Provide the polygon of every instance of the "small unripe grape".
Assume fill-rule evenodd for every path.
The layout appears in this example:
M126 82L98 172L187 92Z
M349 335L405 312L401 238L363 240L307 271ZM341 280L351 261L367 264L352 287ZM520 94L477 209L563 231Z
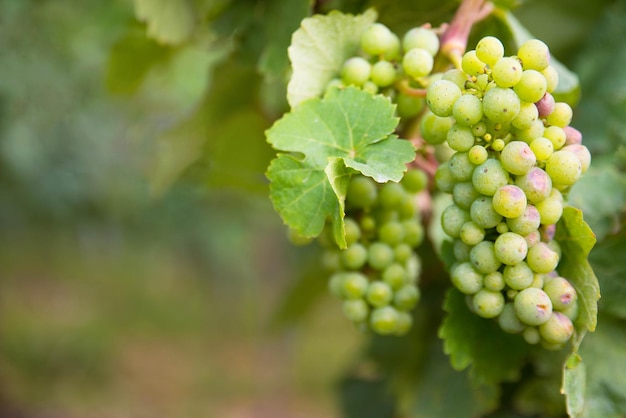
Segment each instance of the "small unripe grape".
M370 76L373 83L374 83L379 87L385 87L391 85L395 81L396 75L396 70L394 66L391 62L382 60L375 63L372 67Z
M343 65L341 73L342 79L347 85L351 84L359 86L363 85L369 79L371 71L371 64L363 58L359 57L351 57Z
M548 247L548 245L541 242L529 248L527 258L527 262L531 269L538 273L548 273L554 270L558 264L559 260L559 255Z
M581 173L584 174L588 169L590 165L591 161L591 155L589 151L586 146L579 144L573 144L571 145L567 145L561 149L563 150L572 153L577 157L581 164Z
M476 76L480 75L485 73L486 65L478 58L475 50L470 50L463 55L461 65L464 72L469 75Z
M552 180L549 175L545 171L538 167L533 167L524 175L516 178L515 185L524 191L528 201L534 204L541 202L549 196L552 189Z
M553 93L556 89L558 85L559 79L559 74L555 67L548 65L545 69L541 71L542 75L545 77L547 84L547 93Z
M520 141L511 141L503 149L500 156L500 160L503 167L512 174L517 175L524 175L536 164L536 157L527 143Z
M482 122L479 122L473 126L472 127L473 133L475 137L483 137L487 132L487 127L485 123L485 122L480 121Z
M393 247L403 241L405 237L405 232L402 224L398 221L390 221L385 223L380 227L379 232L379 240L388 244Z
M377 85L373 82L369 80L368 80L361 86L362 90L372 95L373 95L377 94L379 90L378 85Z
M361 49L368 54L373 55L379 55L383 54L395 46L394 35L391 30L381 23L374 23L365 30L361 37Z
M383 270L382 275L382 280L390 286L394 291L400 288L406 283L406 271L403 266L397 263L393 263Z
M505 304L504 296L499 292L494 292L486 289L482 289L474 295L472 299L473 305L473 311L479 316L486 318L494 318L501 314L504 308Z
M404 230L404 243L408 244L412 247L416 247L420 245L424 238L424 229L418 218L412 218L411 219L407 219L402 222L402 227Z
M573 334L574 328L572 321L565 315L559 312L553 312L548 321L539 326L539 331L543 339L550 344L562 344L569 340Z
M451 81L444 80L438 80L428 86L426 98L426 102L431 111L436 115L442 117L452 116L453 108L455 101L460 98L462 93L459 87Z
M413 252L412 248L409 244L403 243L402 243L398 245L393 249L394 253L394 258L396 262L402 263L406 262L411 256Z
M548 138L540 137L535 139L531 142L530 147L536 157L537 161L545 161L553 154L554 150L554 146L552 142Z
M459 152L463 152L467 151L474 145L475 139L471 129L471 128L457 123L452 126L448 132L447 137L447 142L451 149Z
M362 244L358 243L354 243L341 253L341 257L342 265L348 269L354 270L358 270L366 263L367 259L367 250Z
M469 261L469 256L471 247L460 240L455 240L453 246L453 251L455 259L460 262Z
M571 108L566 102L562 102L555 103L553 112L549 115L548 115L546 119L549 124L552 125L558 126L562 128L570 124L573 116L573 112Z
M515 218L521 216L524 212L527 206L527 199L523 190L517 186L513 185L507 185L498 189L493 196L493 205L495 210L501 215L507 218Z
M534 277L532 284L531 282L531 287L542 289L543 289L544 283L544 275L542 274L535 274Z
M457 265L451 272L451 280L452 282L458 290L465 294L476 294L483 286L483 276L475 270L471 263L468 262L464 262Z
M533 121L530 127L526 129L515 130L515 135L517 139L525 142L530 144L535 138L542 137L545 129L543 121L538 119L538 120Z
M519 49L517 55L521 60L524 69L531 69L541 71L545 69L550 63L550 54L549 49L545 43L537 39L530 39L522 44Z
M517 116L511 122L512 126L517 129L526 129L530 128L535 121L539 119L539 112L537 106L533 103L526 102L522 101L520 105L520 110Z
M370 327L377 333L383 335L391 334L395 332L398 324L399 316L399 312L394 308L390 306L384 306L386 307L377 308L372 311L370 318Z
M395 292L393 300L394 306L398 309L403 311L407 311L412 309L416 306L418 302L420 297L420 293L418 288L414 285L408 284L399 289Z
M483 145L473 145L468 152L468 157L471 163L475 165L479 165L484 163L488 158L488 152Z
M512 232L508 232L500 235L496 240L494 244L494 248L496 256L502 263L509 265L514 265L520 263L526 257L528 249L526 241L523 237Z
M503 57L496 62L492 69L492 75L493 79L499 87L513 87L522 79L522 66L517 58L513 57Z
M531 287L520 291L515 298L514 303L515 311L519 319L526 324L532 326L538 326L548 321L552 313L552 303L549 297L543 290Z
M499 188L508 184L510 178L508 173L502 165L501 161L491 158L493 159L488 159L474 170L472 174L472 183L475 189L480 193L487 196L492 196Z
M484 276L484 288L493 291L499 291L503 290L505 286L505 282L502 273L498 271L494 271Z
M475 199L482 195L476 190L471 182L463 182L461 183L456 183L453 188L452 194L454 203L461 208L466 210L470 210L471 205Z
M369 265L373 268L378 270L382 270L388 266L391 265L394 260L394 251L389 245L382 242L373 242L369 247L367 251L367 261Z
M577 293L575 289L568 280L562 277L554 278L544 285L544 290L549 296L555 310L562 311L567 309L577 302Z
M491 144L492 149L495 151L502 151L505 146L505 143L503 139L499 138L496 138Z
M560 150L553 153L546 163L546 171L554 183L567 186L576 183L582 174L582 166L581 162L576 155L566 150Z
M541 219L538 211L535 207L531 205L527 205L527 206L523 213L519 216L514 218L510 218L506 221L510 231L522 236L526 236L539 228Z
M342 285L343 285L343 296L348 299L356 299L363 298L367 291L369 283L367 277L360 273L356 272L344 273Z
M444 232L453 238L458 238L462 227L466 222L470 221L470 214L465 210L453 204L448 206L442 213L441 222Z
M454 123L454 118L450 117L440 117L431 112L427 112L422 119L420 127L422 136L426 142L432 145L443 144L446 140L448 131Z
M503 277L506 285L515 290L522 290L530 287L534 279L534 273L530 267L524 262L522 261L514 265L507 265L503 270Z
M405 51L407 51L416 48L420 48L428 51L431 56L435 56L439 50L440 42L436 33L431 29L420 27L416 27L409 30L404 36L402 41L402 45Z
M340 251L334 250L325 250L322 254L322 258L321 262L324 269L329 272L338 272L341 268L341 262Z
M494 243L490 241L482 241L473 247L470 251L470 262L477 272L483 274L489 274L498 270L501 265L501 261L496 257Z
M501 329L505 332L513 334L521 333L526 327L526 325L520 321L515 312L515 309L513 303L507 303L498 317L498 323Z
M344 221L345 227L345 239L348 246L349 246L355 243L360 239L361 235L361 230L357 222L353 218L346 217Z
M361 322L366 320L369 313L369 308L366 302L362 299L355 299L353 300L345 300L342 305L342 308L345 316L349 319L354 322Z
M378 193L376 184L371 178L363 176L353 176L347 189L346 200L346 204L350 207L367 209L372 206L376 200Z
M486 92L483 98L483 113L492 121L498 123L506 123L512 121L518 114L520 110L520 99L516 93L512 90L507 88L494 87Z
M394 294L392 289L387 283L379 281L375 281L370 283L367 290L366 297L367 301L374 307L380 307L388 305L391 301Z
M498 60L502 58L504 54L504 47L501 41L497 38L493 36L486 36L481 39L477 44L475 49L477 57L483 62L491 66L494 66Z
M456 100L453 106L453 116L458 123L469 127L477 123L482 119L483 113L482 103L479 98L472 94L464 94Z
M496 212L493 206L492 198L485 196L483 196L476 199L472 204L470 208L470 216L472 221L483 228L487 229L496 227L502 220L502 215Z
M544 133L544 137L548 139L552 142L554 150L561 149L565 144L566 140L566 136L565 131L561 128L557 126L550 126L545 128Z
M416 254L412 254L410 258L406 262L405 267L407 274L407 283L415 283L421 272L422 265L419 256Z
M412 169L406 172L400 183L408 192L413 193L417 193L425 189L428 184L428 175L422 170L416 169Z
M528 327L526 328L525 328L522 334L525 341L529 344L533 345L538 344L541 340L541 336L538 329L535 327Z
M561 217L563 212L563 205L561 201L555 198L548 197L542 201L536 204L536 207L539 212L541 217L541 221L542 225L548 225L557 223Z
M378 198L379 205L384 208L388 209L392 209L396 208L401 205L403 201L406 197L406 193L403 187L399 183L393 182L388 182L383 184L380 188Z
M402 61L402 65L405 72L407 74L415 79L427 76L432 71L434 63L433 56L427 51L421 48L414 48L409 50L405 53Z
M533 103L538 102L545 94L547 90L547 84L545 78L540 72L533 70L525 70L522 75L518 83L512 88L522 101Z
M451 156L448 162L448 166L453 177L455 181L459 182L463 182L470 181L475 167L469 159L467 152L457 152Z

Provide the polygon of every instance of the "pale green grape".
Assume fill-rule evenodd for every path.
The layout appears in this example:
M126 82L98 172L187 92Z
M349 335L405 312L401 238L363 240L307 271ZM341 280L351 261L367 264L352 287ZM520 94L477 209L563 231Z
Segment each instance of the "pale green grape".
M503 277L504 281L509 288L516 290L522 290L531 286L534 279L534 271L528 266L526 262L522 261L513 265L507 265L503 270Z
M588 169L590 165L591 161L591 155L587 147L581 144L571 144L566 146L562 148L562 152L563 151L569 152L573 154L577 157L581 164L581 173L584 174Z
M494 244L494 249L496 257L503 263L507 265L514 265L519 263L524 260L527 254L528 248L526 240L521 236L512 232L506 232L506 233L499 235Z
M509 232L509 228L506 222L500 222L496 227L496 231L500 234L502 234L506 232Z
M538 167L532 167L525 175L517 177L514 184L523 190L529 202L536 204L544 200L550 195L552 188L552 180L547 172Z
M484 288L493 291L502 291L505 287L505 282L502 273L498 271L494 271L484 276Z
M452 194L454 203L461 208L466 210L470 209L471 205L475 199L482 195L476 190L471 182L463 182L461 183L456 183L453 188Z
M475 270L471 263L467 262L464 262L457 265L451 271L451 281L458 290L465 294L476 294L483 286L483 276Z
M451 149L456 151L463 152L468 151L474 144L475 139L471 129L467 126L457 123L452 126L448 132L447 137L447 142Z
M394 36L390 29L381 23L374 23L367 28L361 37L361 49L368 54L378 56L376 55L381 55L394 48L395 43Z
M344 282L345 278L348 273L342 272L336 272L330 276L328 284L328 288L330 293L334 296L340 298L344 298Z
M504 147L506 143L505 143L503 139L499 138L497 139L496 139L492 142L491 147L493 150L498 152L503 150Z
M362 244L358 243L354 243L341 253L341 257L342 265L348 269L357 270L364 266L367 260L367 250Z
M495 210L501 215L507 218L515 218L521 216L525 211L527 204L527 199L523 190L515 185L507 185L498 189L493 196L493 205Z
M555 277L544 285L543 289L550 298L552 302L554 309L558 311L562 311L566 310L575 304L577 300L577 293L575 289L569 281L562 277Z
M491 197L483 196L475 199L470 208L470 214L471 220L480 226L486 229L495 227L502 221L502 216L496 212L493 206Z
M494 243L490 241L481 241L470 250L470 261L472 265L476 270L478 272L482 274L489 274L498 270L502 263L496 256Z
M567 186L576 183L582 174L582 166L581 162L576 155L565 150L560 150L553 153L546 163L546 171L554 183Z
M402 118L411 118L416 116L421 113L425 105L425 100L420 97L416 97L401 93L398 93L395 97L395 101L397 105L397 109L398 115Z
M413 317L409 313L400 311L398 313L398 317L394 334L399 336L406 335L410 331L413 321Z
M522 101L520 105L520 110L517 116L511 121L511 125L515 128L521 130L530 128L535 121L539 118L539 114L538 107L533 103L526 102Z
M370 317L370 327L377 333L383 335L391 334L395 332L397 328L399 320L399 312L394 308L390 306L384 306L386 307L377 308L372 311Z
M506 123L511 121L516 117L520 110L520 99L513 90L506 88L494 87L486 92L483 98L483 111L486 117L496 123Z
M541 221L540 215L538 211L535 206L531 205L527 205L525 210L520 216L512 218L508 218L506 222L510 230L510 231L522 236L526 236L539 228Z
M468 157L471 163L475 165L479 165L484 163L488 157L488 152L484 146L480 145L473 145L468 152Z
M492 75L493 79L499 87L513 87L522 79L522 66L517 58L513 57L501 57L495 64L492 69Z
M389 245L382 242L374 242L368 247L367 252L367 261L370 266L375 269L380 270L384 269L393 263L394 259L394 250Z
M487 127L485 123L481 121L472 126L473 133L475 137L483 137L487 132Z
M410 193L417 193L423 190L427 187L428 183L428 176L423 170L415 169L409 169L405 174L400 182L401 185Z
M513 334L521 333L526 328L525 324L521 322L517 316L513 303L507 303L498 317L498 323L501 329L505 332Z
M362 299L355 299L353 300L347 300L343 301L342 308L345 316L350 320L357 323L361 322L366 320L369 313L369 308L366 302Z
M372 95L373 95L377 94L379 90L378 85L377 86L374 82L367 80L361 87L364 91Z
M520 176L525 174L536 164L536 157L529 145L521 141L512 141L507 144L501 152L500 159L502 165L509 173Z
M419 290L415 285L407 284L401 288L396 291L393 298L393 303L396 308L402 311L407 311L413 309L417 304L419 300L420 296Z
M531 326L538 326L548 321L552 313L552 304L549 297L543 290L535 288L528 288L519 292L515 298L514 303L515 312L519 319L524 323Z
M562 128L570 124L573 116L573 112L571 108L566 102L562 102L555 103L553 112L547 116L546 120L548 124L558 126Z
M414 48L407 51L403 56L402 65L405 73L416 79L427 76L433 70L434 60L428 51L420 48Z
M445 193L452 193L454 186L456 182L453 178L447 162L439 165L435 173L435 181L437 188L441 191Z
M378 195L378 190L375 182L371 178L363 176L353 176L347 189L346 200L346 205L349 207L366 209L364 208L370 208L376 200Z
M345 239L348 246L349 246L357 242L362 236L361 229L358 223L352 218L346 217L344 221L345 227Z
M475 50L470 50L463 55L461 65L464 72L469 75L473 76L477 76L485 73L486 65L478 58Z
M559 260L559 255L544 243L541 242L529 248L527 258L527 263L532 270L538 273L549 273L557 267Z
M470 220L470 216L468 212L457 206L453 204L448 206L443 212L442 215L441 222L444 232L453 238L458 238L463 224Z
M473 311L479 316L485 318L494 318L501 314L505 305L505 299L501 292L496 292L485 289L482 289L472 297L473 307Z
M366 276L358 272L344 273L342 284L342 294L344 298L351 299L359 299L363 297L366 293L368 288L369 282Z
M389 244L390 246L394 246L400 243L404 240L405 236L405 232L402 224L398 221L388 221L382 225L379 229L379 239L383 242Z
M385 87L391 85L395 81L396 75L396 70L393 64L388 61L382 60L377 62L372 66L370 75L371 81L379 87Z
M542 75L545 77L547 84L547 93L551 93L555 91L558 85L559 79L559 75L557 70L552 65L548 65L545 69L541 71Z
M548 138L540 137L535 139L530 143L530 147L536 157L538 161L545 161L551 156L554 151L554 146L552 142Z
M431 111L436 115L442 117L452 116L454 103L461 97L461 89L451 81L440 79L429 85L427 89L426 102Z
M541 336L537 327L526 327L522 333L524 340L529 344L533 345L538 344L541 340Z
M403 187L399 183L393 182L388 182L383 184L380 188L378 197L378 201L379 205L383 208L390 209L394 209L401 205L403 201L406 197L406 193Z
M494 158L487 159L487 160L476 168L472 174L472 183L475 189L480 193L487 196L492 196L499 188L508 184L510 178L509 173L505 170L500 161Z
M556 224L562 216L563 210L563 205L561 201L555 198L548 197L535 205L540 214L541 218L541 224L546 225Z
M459 239L454 241L453 247L453 251L455 259L460 262L469 261L469 255L471 248L470 246L464 243Z
M472 246L477 244L481 242L485 237L485 230L471 221L469 221L462 225L459 235L461 240L468 245Z
M472 179L472 175L475 167L469 159L467 152L457 152L449 159L448 164L449 169L452 176L455 181L460 182L468 181Z
M454 119L451 117L440 117L431 112L427 112L422 119L421 126L421 132L422 136L427 143L434 145L444 143L447 137L447 132L454 123Z
M393 249L394 253L394 260L400 263L404 263L410 258L413 253L413 249L412 248L409 244L405 243L401 243L398 245Z
M503 58L504 52L504 47L501 41L497 38L493 36L485 36L477 43L475 51L477 58L488 65L493 67L499 59Z
M468 79L467 75L462 71L458 69L450 69L443 74L442 79L450 81L457 85L461 90L465 90L465 85Z
M552 142L554 150L558 150L562 148L565 144L566 140L566 136L565 132L562 127L554 126L550 126L545 128L544 133L544 137L548 139Z
M390 286L394 290L401 288L405 284L407 277L406 270L401 264L397 263L393 263L384 269L382 273L382 280Z
M543 339L550 344L562 344L569 340L573 334L574 328L572 321L565 315L559 312L553 312L548 321L547 321L539 326L539 331Z
M409 30L404 36L402 42L403 49L406 51L416 48L420 48L428 51L431 56L435 56L439 50L440 42L436 33L431 29L420 27L416 27Z
M341 76L344 83L348 85L355 85L360 86L369 80L371 69L371 65L366 59L359 57L352 57L347 60L342 67Z
M424 234L424 229L422 225L417 218L410 218L412 219L407 219L402 222L402 227L404 230L404 243L408 244L412 247L416 247L423 242Z
M550 54L549 49L545 43L537 39L530 39L522 44L519 49L517 55L521 60L524 69L531 69L541 71L545 69L550 63Z
M483 109L481 100L473 94L463 94L454 102L452 115L458 123L470 127L479 122L483 116Z
M547 88L547 84L545 78L540 72L533 70L525 70L522 75L520 80L513 88L521 100L527 102L534 103L540 100L546 92Z
M532 122L531 127L524 129L515 129L515 135L516 139L523 141L527 143L531 143L535 138L542 137L545 129L544 124L542 120L536 120Z
M370 283L367 290L366 297L367 301L374 307L382 307L388 305L394 297L394 293L391 287L387 283L380 281L375 281Z

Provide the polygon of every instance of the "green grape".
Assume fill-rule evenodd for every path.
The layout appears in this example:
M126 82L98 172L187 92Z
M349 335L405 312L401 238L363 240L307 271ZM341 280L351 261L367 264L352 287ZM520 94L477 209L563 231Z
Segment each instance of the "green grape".
M488 157L488 152L483 145L473 145L468 152L468 157L471 163L475 165L479 165L484 163Z
M394 253L394 260L400 263L404 263L410 258L413 253L413 249L412 248L409 244L405 243L401 243L398 245L393 249Z
M421 113L425 105L425 100L420 97L416 97L401 93L398 93L395 98L395 101L397 105L397 109L398 115L402 118L412 118L416 116Z
M470 251L470 261L472 265L476 270L478 272L482 274L489 274L495 272L500 268L501 264L500 260L496 256L494 243L490 241L482 241L473 247Z
M451 149L460 152L464 152L469 150L474 144L475 139L471 129L467 126L461 125L457 123L452 126L448 132L447 137L447 142Z
M345 316L350 320L357 323L362 322L366 320L369 313L369 308L366 302L362 299L355 299L353 300L347 300L343 301L342 308Z
M356 272L352 272L348 273L344 273L344 275L342 283L343 287L342 292L343 297L349 299L359 299L364 297L366 293L368 288L369 282L366 276L360 273Z
M471 182L463 182L461 183L456 183L453 188L452 194L454 203L461 208L466 210L470 209L471 205L475 199L482 195L476 190Z
M520 320L524 323L531 326L538 326L548 321L552 313L552 304L549 297L543 290L531 287L520 291L515 298L514 302L515 312Z
M401 264L397 263L393 263L384 269L382 273L382 280L390 286L394 290L401 288L406 282L407 276L405 268Z
M472 125L472 130L475 137L483 137L487 132L487 127L485 123L485 122L480 121L482 122L479 122L473 126Z
M542 274L535 274L534 277L532 284L531 282L531 287L542 289L543 289L544 283L544 275Z
M497 258L503 263L507 265L514 265L519 263L525 259L528 249L526 240L521 236L512 232L508 232L498 236L494 244L494 250Z
M522 101L520 105L520 110L517 116L511 121L511 125L515 128L521 130L530 128L535 121L539 119L539 112L537 106L533 103L526 102Z
M409 313L405 312L398 312L398 318L396 326L395 335L401 336L407 334L410 330L413 322L413 318Z
M390 85L395 81L396 75L396 70L393 64L388 61L382 60L377 62L372 66L371 73L371 81L379 87L386 87Z
M503 167L510 173L518 176L526 174L536 163L536 157L528 144L521 141L512 141L507 144L502 151L500 157L500 161Z
M547 116L546 120L548 124L558 126L562 128L570 124L573 116L573 112L571 108L567 103L561 102L555 103L553 112Z
M548 138L540 137L535 139L530 143L530 147L536 157L537 161L546 161L553 154L554 150L554 146L552 142Z
M373 82L368 80L362 86L363 91L364 91L372 95L374 95L378 93L379 89L377 85Z
M430 55L434 57L437 53L439 49L440 43L438 36L433 30L422 27L416 27L409 30L404 36L402 42L403 49L406 51L416 48L420 48L428 51Z
M503 270L503 278L506 285L510 288L516 290L522 290L528 288L532 285L534 278L534 271L523 261L522 261L514 265L507 265Z
M517 177L515 181L515 185L522 189L530 203L537 204L545 199L549 196L552 189L552 181L549 175L545 171L538 167L532 167L525 175Z
M486 67L485 63L478 58L475 50L470 50L463 55L461 63L462 68L465 73L471 76L477 76L485 73Z
M344 83L348 85L353 85L360 86L370 79L371 68L371 64L363 58L359 57L351 57L344 64L341 71L341 76Z
M503 139L499 138L493 141L491 145L492 149L497 152L502 151L505 146L505 143Z
M417 203L413 195L407 195L401 204L397 209L398 214L400 219L404 220L405 219L409 219L418 216L418 210Z
M396 331L399 319L399 312L394 308L390 306L384 306L386 307L377 308L372 311L370 317L370 326L375 332L382 335L386 335L394 333Z
M455 240L453 246L453 251L455 259L460 262L469 261L471 247L460 240Z
M519 49L517 55L521 60L524 69L531 69L541 71L545 69L550 63L550 54L549 49L546 44L539 40L535 39L530 39L522 44Z
M552 65L548 65L545 69L541 71L542 75L545 77L547 84L547 93L551 93L555 91L558 85L559 79L559 75L557 70Z
M504 123L511 122L518 114L520 110L520 99L513 90L506 88L494 87L486 92L483 98L483 111L486 117L496 123Z
M525 341L529 344L533 345L537 344L541 341L541 337L539 332L537 328L535 327L529 327L525 328L522 334Z
M340 251L334 250L325 250L322 254L322 267L329 272L338 272L341 268L341 260Z
M456 182L453 178L447 162L446 162L439 165L435 173L435 184L439 190L445 193L452 193L454 186Z
M366 297L368 303L375 307L382 307L388 305L391 301L394 295L394 293L390 285L384 282L380 281L375 281L370 283L367 290Z
M400 52L401 46L401 42L398 36L394 33L392 33L392 38L389 40L391 41L388 49L383 53L381 58L385 60L392 61L398 61L401 57Z
M587 147L581 144L573 144L564 146L561 151L566 151L571 153L575 155L579 160L581 164L581 173L584 174L588 169L590 165L591 161L591 155Z
M502 165L501 161L491 158L486 160L483 164L477 166L472 175L472 183L475 189L480 193L487 196L492 196L501 187L507 185L510 179L509 174Z
M453 269L451 271L451 281L458 290L465 294L476 294L483 286L483 276L475 270L471 263L467 262L462 262Z
M501 222L497 225L496 226L496 230L498 234L502 234L506 232L509 232L509 228L506 222Z
M303 246L307 245L311 243L313 239L308 237L304 237L297 232L296 230L289 228L287 231L287 237L290 243L296 246Z
M539 326L539 331L543 339L550 344L562 344L569 340L573 334L574 328L572 321L565 315L559 312L553 312L548 321Z
M401 205L403 201L406 197L406 193L403 187L399 183L393 182L388 182L383 184L380 188L378 198L378 202L381 207L387 209L392 209L397 207Z
M451 117L440 117L431 112L427 112L422 119L420 127L422 136L427 143L434 145L444 143L447 137L447 132L454 123L454 119Z
M526 236L530 234L539 228L541 219L540 214L536 207L532 205L528 205L524 211L520 216L512 218L508 218L506 221L510 231L522 236Z
M527 258L527 263L532 270L538 273L549 273L557 267L559 260L559 255L544 243L541 242L529 248Z
M380 227L379 232L379 239L383 242L389 244L390 246L394 246L400 243L404 240L405 236L405 232L402 224L398 221L390 221L385 223Z
M570 282L566 279L562 277L555 277L544 285L543 289L549 297L552 302L554 310L561 311L566 310L577 302L577 292Z
M502 57L493 65L492 74L493 79L499 87L507 88L515 86L522 78L522 66L516 57Z
M498 271L494 271L484 276L484 288L495 292L498 291L502 291L505 287L505 282L502 273Z
M461 90L457 85L450 81L441 79L436 81L427 87L426 102L431 111L436 115L442 117L447 117L452 115L454 103L461 97Z
M423 242L424 234L424 229L422 225L416 217L411 219L407 219L402 222L402 227L404 230L404 242L412 247L416 247Z
M485 318L494 318L501 314L505 305L505 299L501 292L494 292L486 289L482 289L474 295L472 299L473 305L473 311L479 316Z
M475 165L470 162L467 152L458 152L451 156L448 162L448 166L451 174L454 180L458 182L464 182L472 180L472 175L474 171Z
M347 217L344 219L345 229L345 237L347 245L349 246L357 242L361 237L361 230L358 223L352 218Z
M357 270L364 266L367 260L367 250L362 244L358 243L354 243L341 253L341 258L342 264L345 268L353 270Z
M351 273L340 272L336 272L330 276L328 284L328 289L331 294L336 297L340 298L344 298L344 281L347 275Z
M512 88L519 97L520 100L531 103L538 102L545 95L547 88L547 84L545 79L541 73L532 69L530 70L525 70L522 75L520 81Z
M517 186L513 185L507 185L498 189L493 196L493 205L495 210L501 215L507 218L515 218L521 216L525 211L527 204L527 199L523 190Z
M482 119L483 113L482 103L479 98L472 94L462 94L456 101L453 106L453 110L452 115L459 124L469 127L477 123Z
M513 303L507 303L498 317L498 323L501 329L505 332L513 334L517 334L522 332L526 327L526 325L520 321L515 312L515 309Z
M365 209L371 207L377 199L378 192L376 184L371 178L363 176L353 176L349 184L346 195L346 205L349 207Z
M394 260L394 251L389 245L382 242L374 242L369 246L367 260L369 265L373 268L378 270L382 270L391 265Z
M493 36L485 36L477 43L475 51L477 57L483 62L493 67L499 59L503 58L504 52L504 47L501 41L497 38Z
M400 183L409 193L417 193L423 190L427 187L428 183L428 176L423 170L415 169L411 169L406 172Z
M555 198L548 197L535 205L540 214L541 220L541 225L547 225L556 224L561 217L563 212L563 205L561 201Z
M327 93L331 90L336 89L342 89L346 87L342 80L339 78L335 78L330 81L327 85L325 91L325 93Z
M524 237L524 238L527 243L527 247L529 248L536 244L536 243L540 242L541 238L540 234L538 230L536 230L525 236Z
M378 23L374 23L367 28L361 37L361 49L368 54L376 56L384 54L391 49L393 49L395 44L394 35L389 28L387 28L384 24Z
M573 321L574 321L578 318L579 314L579 306L577 302L578 301L574 301L570 306L563 309L559 311L565 315Z
M546 163L546 171L553 183L567 186L572 185L578 181L582 173L582 166L581 162L576 155L565 150L560 150L553 153Z
M491 197L483 196L476 199L472 204L470 208L470 216L472 221L483 228L487 229L496 227L502 220L502 216L496 212L493 206Z
M442 79L450 81L457 85L461 90L465 90L465 85L468 79L465 73L458 69L450 69L443 74Z
M414 48L407 51L403 56L402 65L405 73L414 79L418 79L427 76L432 71L434 63L433 57L427 50L420 48ZM442 115L446 117L450 115Z
M413 309L417 304L419 300L420 296L419 290L415 285L408 284L397 290L394 295L393 302L394 306L398 309L402 311L407 311Z
M462 241L468 245L472 246L477 244L481 242L485 237L485 230L474 223L474 222L470 221L462 225L459 236Z
M543 121L538 119L538 120L533 121L530 127L526 129L521 129L515 130L515 136L517 140L523 141L527 143L531 143L535 138L542 137L545 129L544 126Z
M413 253L407 261L405 266L407 274L407 282L411 283L415 283L421 272L421 267L422 267L420 259L417 254Z
M457 206L453 204L444 209L442 214L441 221L442 227L445 233L454 238L458 238L460 234L460 231L464 223L470 220L470 216L468 212Z
M362 234L366 236L370 236L374 234L377 228L377 222L375 218L370 214L365 214L360 218L360 223Z

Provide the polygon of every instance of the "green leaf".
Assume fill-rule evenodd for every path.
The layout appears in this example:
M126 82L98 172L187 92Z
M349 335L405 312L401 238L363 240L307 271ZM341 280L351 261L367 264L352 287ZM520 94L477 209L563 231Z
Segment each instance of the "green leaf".
M589 256L589 260L598 277L603 296L600 301L600 310L601 312L613 315L622 319L626 319L626 283L626 263L621 261L626 251L626 231L621 231L619 235L611 236L598 243Z
M454 288L450 288L444 303L444 309L447 313L439 331L439 337L444 340L444 352L449 355L452 367L458 371L463 370L471 366L470 375L477 383L491 384L518 379L520 370L524 363L529 347L519 335L506 334L502 331L494 320L484 319L470 312L466 302L466 296Z
M566 361L563 370L563 377L562 392L566 398L566 409L569 417L573 418L580 417L583 411L584 405L584 400L586 385L586 369L581 357L574 352Z
M182 43L189 39L195 27L195 23L196 18L191 0L134 0L135 12L137 19L146 23L148 35L159 43L171 45L177 45Z
M367 27L375 21L377 16L375 12L370 9L364 14L355 16L334 11L326 15L317 15L303 20L300 27L292 36L292 41L288 51L293 71L288 87L288 101L291 107L295 107L305 100L322 95L329 81L338 75L345 60L356 54L359 47L361 35Z
M332 219L335 237L342 248L346 245L343 236L343 203L349 174L355 170L372 177L378 182L397 181L401 179L407 163L413 160L416 151L411 143L390 136L399 121L393 116L394 108L388 99L382 96L374 96L355 88L347 88L342 90L336 89L330 92L322 99L309 100L276 122L266 133L267 140L276 150L292 153L279 155L270 165L267 175L270 181L270 196L278 213L283 217L284 222L304 237L315 237L321 232L327 218Z
M578 292L579 315L576 321L576 329L583 334L585 330L594 331L596 327L598 310L597 305L600 295L599 283L588 261L588 256L596 241L594 233L584 221L582 211L572 207L565 207L561 219L557 225L556 239L562 248L562 256L559 263L558 270L559 274L570 281Z

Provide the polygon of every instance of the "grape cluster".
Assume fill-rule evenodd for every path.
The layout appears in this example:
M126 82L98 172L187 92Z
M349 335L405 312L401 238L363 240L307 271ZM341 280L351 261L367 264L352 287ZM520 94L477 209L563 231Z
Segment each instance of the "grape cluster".
M488 36L480 40L475 49L463 54L461 68L449 70L431 83L427 89L426 102L430 111L421 122L424 139L433 144L446 143L454 152L448 161L440 165L434 178L440 191L452 194L453 203L443 211L441 222L444 232L454 239L455 264L450 268L453 285L467 296L471 311L483 318L496 318L504 332L522 333L528 343L540 343L549 348L559 348L571 338L577 313L577 293L571 283L556 272L562 250L554 239L555 227L563 213L564 195L589 167L591 155L581 141L581 133L569 126L573 111L567 103L556 102L552 94L558 84L558 74L550 62L550 52L543 42L533 39L522 44L515 56L504 56L503 44L496 38Z
M350 85L359 87L373 94L382 93L392 98L397 105L398 115L406 118L416 116L424 107L424 99L398 92L394 87L398 81L404 80L410 87L425 87L428 82L427 78L433 70L435 56L439 50L440 44L439 38L435 31L427 27L416 27L409 30L401 39L386 26L381 23L374 23L364 31L361 38L360 49L360 54L346 60L341 69L340 76L329 83L328 88L337 87L342 87Z
M347 190L345 222L347 249L340 251L331 237L330 229L319 238L325 248L323 264L330 271L329 288L331 293L343 300L344 315L364 330L370 329L379 334L404 335L412 326L412 315L408 312L415 307L420 297L417 281L421 270L421 263L415 249L423 241L424 233L416 200L416 194L427 186L427 176L422 170L409 170L399 183L391 182L380 184L365 176L354 175Z

